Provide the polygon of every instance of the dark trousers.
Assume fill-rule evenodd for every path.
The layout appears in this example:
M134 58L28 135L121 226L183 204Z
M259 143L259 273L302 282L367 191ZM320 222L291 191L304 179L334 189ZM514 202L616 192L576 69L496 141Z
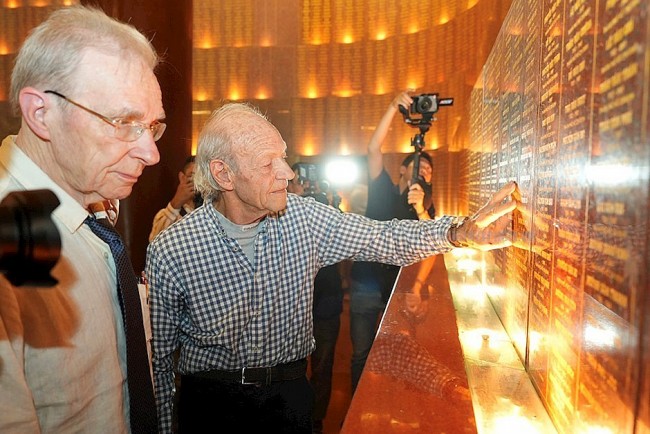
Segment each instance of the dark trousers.
M184 374L181 378L178 418L179 433L193 434L206 432L233 433L247 432L298 433L310 434L312 430L311 419L313 400L313 392L306 377L293 380L272 383L268 386L249 385L199 378Z
M315 398L313 418L316 422L325 418L331 395L332 383L332 375L336 345L340 327L340 316L337 315L330 318L314 318L314 336L316 344L315 349L311 355L311 374L310 381L314 390Z

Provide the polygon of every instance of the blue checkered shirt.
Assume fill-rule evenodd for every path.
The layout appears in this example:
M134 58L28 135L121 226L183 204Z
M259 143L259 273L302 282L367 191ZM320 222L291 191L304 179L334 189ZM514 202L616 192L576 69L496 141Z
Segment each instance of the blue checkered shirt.
M228 237L218 220L216 208L205 204L160 234L148 247L146 271L150 286L150 303L153 334L153 370L161 432L171 432L174 387L173 354L180 347L178 371L183 374L215 369L236 370L246 367L273 366L307 357L313 351L312 318L313 285L318 269L347 259L382 262L403 266L413 263L432 255L449 251L452 247L445 236L452 219L446 216L433 221L399 220L380 222L356 214L344 213L309 198L288 194L287 210L277 215L271 215L264 219L255 243L255 267L249 260L235 240Z

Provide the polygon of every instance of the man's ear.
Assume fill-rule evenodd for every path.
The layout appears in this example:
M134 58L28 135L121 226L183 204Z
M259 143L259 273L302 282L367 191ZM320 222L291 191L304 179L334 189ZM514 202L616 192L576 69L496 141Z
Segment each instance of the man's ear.
M231 172L227 164L221 160L217 159L210 161L210 171L212 176L215 181L222 189L226 191L230 191L234 189L234 184L232 179Z
M33 133L43 140L50 140L50 134L49 129L45 120L45 115L48 109L49 104L43 93L32 87L27 87L20 90L19 95L19 104L22 117L25 122Z

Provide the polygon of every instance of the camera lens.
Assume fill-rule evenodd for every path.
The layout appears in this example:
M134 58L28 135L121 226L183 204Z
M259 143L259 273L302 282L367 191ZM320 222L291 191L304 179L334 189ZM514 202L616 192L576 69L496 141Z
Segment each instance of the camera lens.
M420 104L419 107L420 112L428 112L430 109L432 105L432 102L430 98L424 98Z
M59 200L51 190L34 190L32 191L18 191L10 193L0 202L0 269L11 283L18 286L24 284L51 286L58 282L48 274L58 260L60 255L61 242L59 232L50 215L59 204Z

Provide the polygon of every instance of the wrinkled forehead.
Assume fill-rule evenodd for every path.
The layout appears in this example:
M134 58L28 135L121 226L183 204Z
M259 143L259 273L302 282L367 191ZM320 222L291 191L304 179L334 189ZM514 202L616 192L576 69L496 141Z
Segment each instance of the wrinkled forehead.
M251 123L247 132L240 143L242 155L256 157L262 154L283 155L286 151L286 145L278 130L271 124L262 118L258 118L255 123Z
M161 90L157 79L151 67L142 59L132 53L127 52L111 53L90 48L84 51L74 74L75 87L82 93L91 91L106 97L117 98L124 100L132 100L131 104L140 101L161 103Z

